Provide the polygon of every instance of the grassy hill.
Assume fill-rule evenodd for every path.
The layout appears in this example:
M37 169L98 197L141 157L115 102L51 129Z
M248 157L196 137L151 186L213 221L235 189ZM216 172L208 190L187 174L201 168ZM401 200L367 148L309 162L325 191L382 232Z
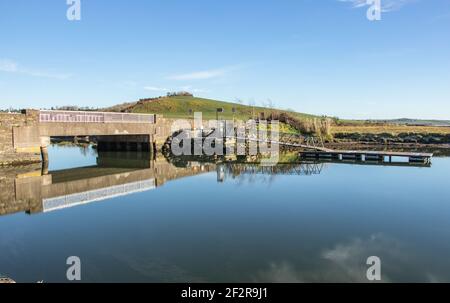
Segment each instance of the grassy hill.
M311 128L311 122L316 118L322 118L317 116L285 110L273 109L261 107L201 98L190 96L171 96L169 97L161 97L153 99L145 99L135 102L121 104L102 110L120 112L141 113L147 113L160 114L168 118L188 119L193 118L194 112L202 112L204 119L216 119L216 109L221 108L225 111L219 114L219 119L234 119L247 120L253 118L257 118L263 112L267 117L270 113L285 114L297 121L296 125L292 123L286 124L281 122L281 130L284 132L291 132L295 133L299 131L303 132L304 127ZM450 127L443 127L449 125L450 121L442 121L403 119L378 121L350 120L343 120L335 121L330 125L331 131L326 131L333 134L340 133L368 133L373 134L390 133L394 134L405 133L416 133L420 134L431 133L437 133L446 134L450 133ZM233 114L233 107L235 111Z
M170 97L161 97L156 99L142 100L138 102L131 103L127 103L109 108L108 110L129 112L136 113L150 113L161 114L169 118L192 118L194 112L202 112L205 119L216 119L216 109L223 108L224 112L219 114L220 119L233 119L233 118L245 120L255 117L264 112L267 116L271 112L282 112L289 113L290 115L299 119L315 118L316 116L282 110L272 109L261 107L254 107L242 104L214 100L187 96L174 96ZM235 108L235 112L233 115L233 108Z

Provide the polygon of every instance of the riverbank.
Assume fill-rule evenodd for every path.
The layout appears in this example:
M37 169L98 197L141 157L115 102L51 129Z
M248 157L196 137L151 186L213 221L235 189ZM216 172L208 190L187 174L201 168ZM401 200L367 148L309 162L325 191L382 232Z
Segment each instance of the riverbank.
M450 144L450 128L445 127L439 128L438 127L439 133L434 126L430 130L435 132L427 132L425 129L420 132L416 130L415 133L412 128L407 132L398 132L394 127L389 131L380 132L376 133L374 129L363 127L357 131L350 132L337 128L333 134L334 141L339 142L360 142L365 143L390 144Z

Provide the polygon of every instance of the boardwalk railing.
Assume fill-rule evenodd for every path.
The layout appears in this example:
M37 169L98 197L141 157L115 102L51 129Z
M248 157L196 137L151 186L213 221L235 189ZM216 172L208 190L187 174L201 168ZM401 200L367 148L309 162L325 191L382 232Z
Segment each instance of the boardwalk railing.
M48 122L71 123L147 123L154 124L156 121L156 116L152 114L137 114L121 113L105 112L101 112L71 111L65 111L45 110L41 110L39 116L39 122Z

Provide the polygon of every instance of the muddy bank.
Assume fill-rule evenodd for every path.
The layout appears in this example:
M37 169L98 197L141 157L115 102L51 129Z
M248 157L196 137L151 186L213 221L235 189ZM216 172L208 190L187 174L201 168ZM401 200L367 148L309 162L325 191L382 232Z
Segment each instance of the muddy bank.
M450 144L450 134L434 134L432 133L428 134L406 133L395 134L385 133L380 134L360 133L335 133L334 136L335 141L339 143L346 142L358 142L387 145L392 144Z

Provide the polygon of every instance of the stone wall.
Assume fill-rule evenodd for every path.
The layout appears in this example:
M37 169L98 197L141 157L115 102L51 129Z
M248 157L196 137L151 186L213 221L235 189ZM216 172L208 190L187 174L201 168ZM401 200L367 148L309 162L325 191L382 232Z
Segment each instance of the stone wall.
M36 131L37 121L37 114L33 111L26 111L25 113L19 114L0 113L0 166L9 165L13 165L40 162L40 156L39 145L35 146L28 145L26 146L21 146L19 141L15 143L15 138L14 134L21 131L29 132L31 136L34 128ZM35 142L40 139L37 136L28 142Z

